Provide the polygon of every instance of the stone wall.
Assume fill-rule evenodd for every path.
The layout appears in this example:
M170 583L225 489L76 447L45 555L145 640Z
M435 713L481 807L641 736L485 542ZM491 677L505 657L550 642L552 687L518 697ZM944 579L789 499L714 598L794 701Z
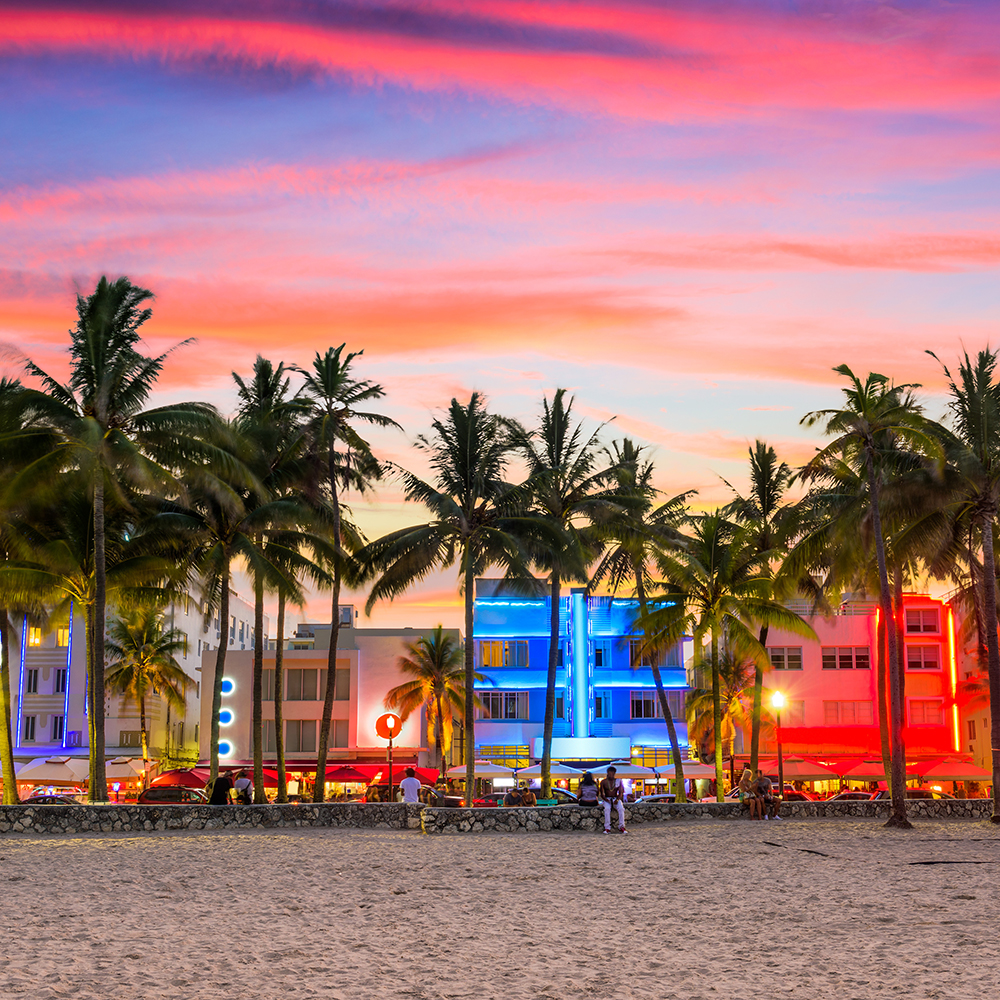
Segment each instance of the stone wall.
M311 827L341 827L420 830L421 805L395 804L328 803L319 805L303 804L233 806L183 805L78 805L0 806L0 835L12 833L61 834L195 830Z
M337 827L422 830L429 834L452 834L474 832L542 832L556 830L598 832L604 824L602 807L565 806L524 808L452 809L400 804L328 803L320 805L304 804L245 806L172 805L101 805L0 806L0 836L12 833L70 835L85 833L140 832L152 831L318 827ZM736 820L749 818L746 807L734 802L720 803L647 803L626 805L626 821L629 826L677 821ZM887 819L889 812L889 801L785 802L780 809L782 818L856 818ZM992 814L992 801L987 799L967 800L909 800L908 813L911 819L950 818L987 820Z

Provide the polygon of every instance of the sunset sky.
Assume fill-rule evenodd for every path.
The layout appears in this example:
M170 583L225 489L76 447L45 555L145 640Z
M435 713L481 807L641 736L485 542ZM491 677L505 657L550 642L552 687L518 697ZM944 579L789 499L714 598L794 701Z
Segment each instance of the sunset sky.
M591 426L615 416L604 437L629 435L652 448L664 490L698 489L703 506L729 499L721 478L743 485L747 444L762 436L793 465L809 455L818 440L798 424L804 412L838 402L837 363L925 384L929 415L943 415L942 377L927 348L947 359L996 341L1000 314L1000 3L968 2L627 2L236 0L0 2L0 333L3 374L20 374L22 356L62 372L76 290L89 291L100 274L124 274L157 294L148 336L153 349L196 336L167 366L158 399L208 398L228 413L233 407L231 370L247 374L257 353L300 365L331 344L365 351L356 371L386 386L385 409L407 429L374 437L379 455L418 468L410 441L451 398L482 389L495 409L533 422L543 393L567 386ZM376 624L459 624L455 575L451 571L372 617ZM355 506L369 535L421 518L389 483L374 507ZM309 613L329 620L325 597Z

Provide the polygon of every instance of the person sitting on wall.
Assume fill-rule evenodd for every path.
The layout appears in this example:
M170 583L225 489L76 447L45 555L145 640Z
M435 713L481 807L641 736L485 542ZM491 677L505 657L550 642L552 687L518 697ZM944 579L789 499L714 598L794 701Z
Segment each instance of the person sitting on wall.
M749 811L749 817L752 821L761 817L760 804L754 790L753 771L749 768L745 768L741 777L738 788L739 800L747 804Z
M521 797L519 789L515 786L509 789L504 796L503 801L503 807L515 807L521 805Z
M578 790L578 800L581 806L595 806L598 802L598 786L591 772L588 771L583 774Z
M603 803L604 811L604 834L611 834L611 814L612 808L616 808L619 822L619 833L625 834L624 786L621 780L616 777L616 770L615 766L608 766L606 773L606 778L602 779L599 786L599 795Z
M537 806L537 799L533 791L526 781L521 788L520 798L522 806L529 807L533 807Z

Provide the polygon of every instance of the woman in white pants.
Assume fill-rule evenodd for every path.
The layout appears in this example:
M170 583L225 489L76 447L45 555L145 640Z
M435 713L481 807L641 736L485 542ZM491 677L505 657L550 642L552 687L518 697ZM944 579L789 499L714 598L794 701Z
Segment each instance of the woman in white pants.
M605 778L600 781L600 796L604 810L604 834L611 834L611 813L613 805L617 810L619 832L625 834L624 786L620 779L616 779L616 770L615 766L608 766Z

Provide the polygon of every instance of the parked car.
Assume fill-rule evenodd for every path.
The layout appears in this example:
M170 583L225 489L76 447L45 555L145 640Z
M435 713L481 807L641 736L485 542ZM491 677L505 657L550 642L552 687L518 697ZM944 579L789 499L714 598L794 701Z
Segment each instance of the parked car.
M140 793L137 799L137 804L199 804L207 802L207 796L204 790L179 786L153 786Z
M922 787L914 788L907 787L906 790L906 798L909 800L926 799L949 800L955 800L954 796L949 794ZM889 790L880 790L871 796L871 801L889 800L891 797Z
M552 790L552 796L558 805L573 805L578 804L578 795L556 785ZM474 800L474 805L478 806L497 807L502 806L503 800L506 794L506 790L501 791L495 791ZM537 798L540 794L540 787L531 787Z
M77 800L69 795L55 794L42 794L31 796L20 801L22 805L75 805L79 804Z
M426 784L420 784L419 799L425 804L439 807L464 808L464 797L443 791ZM399 786L394 783L392 789L392 796L390 797L388 783L369 785L362 800L367 803L380 802L398 801Z
M872 797L872 793L867 791L844 791L830 797L827 801L869 801Z
M675 801L676 797L674 793L655 793L639 797L636 801L638 803L671 803Z

